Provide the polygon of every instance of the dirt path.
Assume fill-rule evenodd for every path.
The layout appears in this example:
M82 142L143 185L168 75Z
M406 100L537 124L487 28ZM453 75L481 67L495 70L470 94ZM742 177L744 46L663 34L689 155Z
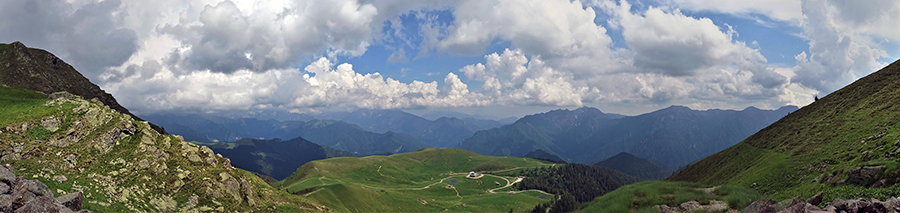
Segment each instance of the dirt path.
M514 184L522 181L522 178L517 177L515 181L511 182L506 178L494 175L489 175L491 176L501 178L507 181L507 183L505 186L493 189L487 190L491 193L496 194L495 190L498 190L506 188L511 186L514 185Z

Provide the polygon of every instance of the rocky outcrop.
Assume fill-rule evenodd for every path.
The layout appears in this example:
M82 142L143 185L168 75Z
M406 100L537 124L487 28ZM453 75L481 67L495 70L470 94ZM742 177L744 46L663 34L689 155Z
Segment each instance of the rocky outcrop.
M863 167L859 167L852 170L848 172L848 177L845 181L845 183L857 185L861 185L866 186L871 179L875 178L878 173L881 172L882 168L881 166L867 166Z
M900 212L900 200L897 198L890 198L886 201L882 201L875 199L868 200L864 199L848 200L836 199L830 203L825 203L824 208L817 207L823 196L821 192L812 197L807 201L797 197L776 203L768 199L763 199L755 201L743 210L744 213L837 213L841 212L864 213L895 213Z
M82 213L91 211L82 209L82 202L83 196L81 192L77 192L71 193L55 198L53 192L43 183L39 181L26 179L20 176L16 177L9 165L0 166L0 212L33 213L58 212L78 212Z
M727 202L723 201L712 200L708 205L702 205L697 201L690 201L683 203L678 206L674 207L670 207L666 205L657 205L653 207L658 210L662 213L683 213L699 211L706 212L720 212L728 209L728 205Z

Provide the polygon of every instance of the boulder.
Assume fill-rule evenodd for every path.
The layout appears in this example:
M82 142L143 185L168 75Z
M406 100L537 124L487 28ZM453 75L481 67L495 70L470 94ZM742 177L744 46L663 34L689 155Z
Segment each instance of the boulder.
M234 178L227 173L225 172L221 172L220 174L221 180L220 182L223 187L227 193L231 195L233 199L239 203L243 201L241 194L241 190L240 183Z
M845 182L849 184L860 185L864 185L868 183L870 179L875 178L878 173L882 170L882 166L866 166L864 167L860 167L853 169L848 173L848 177Z
M0 182L3 182L11 186L15 185L16 176L14 174L10 168L6 166L0 166Z
M51 132L56 132L59 128L61 121L53 116L48 116L50 117L42 118L41 121L41 126L47 130Z
M59 197L55 199L55 203L59 204L73 211L77 211L81 210L82 206L83 198L83 194L80 192L73 192L75 193L70 193Z
M689 201L679 205L680 208L685 212L689 212L697 210L700 210L701 206L699 202L695 201Z
M797 204L803 203L803 204L807 203L806 201L798 196L799 197L796 197L779 202L775 205L777 210L783 210L793 206Z
M797 203L784 209L780 211L777 212L779 213L804 213L806 212L806 208L808 204L809 203L802 202L804 203Z
M61 209L55 204L53 198L49 197L42 196L24 203L24 205L18 208L13 212L18 213L39 213L56 212L60 212Z
M772 213L776 212L776 210L775 206L776 202L772 200L768 199L761 199L753 202L742 211L745 213Z
M4 194L0 195L0 212L12 212L13 210L13 203L14 199L12 196L12 195L7 194Z
M9 192L10 191L11 187L5 183L1 182L0 183L0 194L5 194Z
M657 205L653 207L661 213L677 213L679 212L678 209L671 207L670 207L666 205Z
M823 197L823 192L820 191L820 192L811 197L807 200L807 204L808 203L812 205L815 206L819 205L822 201Z

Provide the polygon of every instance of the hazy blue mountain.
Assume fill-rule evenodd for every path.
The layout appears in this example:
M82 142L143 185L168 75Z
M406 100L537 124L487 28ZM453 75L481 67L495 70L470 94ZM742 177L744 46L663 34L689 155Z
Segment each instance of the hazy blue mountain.
M453 147L461 141L471 136L477 131L499 127L504 123L492 120L469 118L464 119L448 117L441 117L434 120L430 120L399 110L388 110L362 109L347 113L335 112L321 114L319 118L326 118L332 120L340 120L349 123L356 124L366 130L378 133L394 132L407 134L434 147Z
M643 180L654 180L663 179L671 175L672 170L666 168L666 167L658 165L646 159L638 157L626 152L620 152L620 153L607 159L594 164L594 166L608 167L626 174L640 178Z
M411 152L430 146L408 135L394 132L378 133L370 132L363 129L356 125L338 121L314 120L306 123L298 129L300 136L314 142L336 149L351 152L369 155L374 154L389 154Z
M437 120L438 118L445 117L450 117L462 119L469 118L474 118L473 115L468 114L454 111L444 110L437 110L433 111L430 111L423 114L420 117L430 120Z
M628 152L655 162L664 162L666 167L675 168L727 148L784 116L798 108L789 106L774 110L762 110L751 107L741 111L716 109L700 111L681 106L674 106L642 115L622 117L610 116L594 108L583 107L575 110L556 110L545 113L526 116L514 123L495 129L480 131L457 146L481 154L505 156L523 156L532 151L539 149L558 156L567 162L592 163L608 158L621 152Z
M388 154L414 151L430 146L421 141L405 134L392 132L378 133L367 131L357 125L339 121L313 120L304 122L297 120L290 121L262 120L251 118L228 118L215 115L204 115L192 114L186 115L164 114L146 115L150 121L158 122L173 134L181 135L188 141L210 142L233 141L245 138L261 139L290 138L302 137L315 143L337 149L366 155L377 154Z
M315 117L308 114L297 113L293 113L285 110L264 110L262 111L246 111L228 112L220 113L218 116L235 119L246 118L250 118L262 120L294 121L304 121L304 122L317 119Z

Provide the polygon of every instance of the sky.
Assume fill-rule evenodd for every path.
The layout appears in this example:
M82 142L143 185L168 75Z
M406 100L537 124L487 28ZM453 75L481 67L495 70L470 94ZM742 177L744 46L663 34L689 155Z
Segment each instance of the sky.
M446 110L502 116L518 116L559 108L596 107L605 112L634 115L680 104L695 109L741 109L752 106L769 110L787 105L803 106L889 64L900 57L900 0L845 1L841 0L655 0L633 1L603 0L469 0L449 1L427 0L253 0L102 0L0 0L0 43L20 41L27 46L51 51L118 99L121 104L137 114L160 112L201 112L279 110L308 113L362 109L400 109L418 112Z

